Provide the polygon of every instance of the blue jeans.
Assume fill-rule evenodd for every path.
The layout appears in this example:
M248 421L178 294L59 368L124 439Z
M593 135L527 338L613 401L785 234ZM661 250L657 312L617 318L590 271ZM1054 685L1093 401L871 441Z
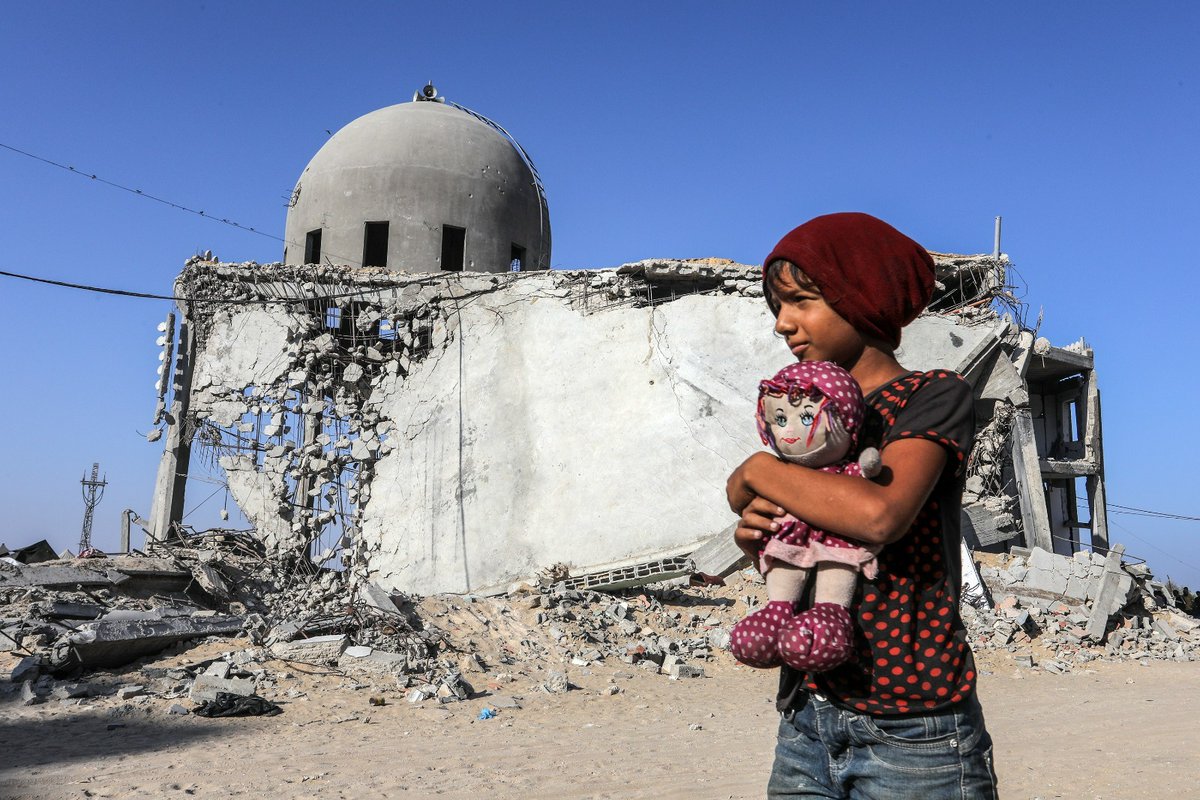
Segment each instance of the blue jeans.
M779 729L774 766L768 785L768 798L849 798L855 800L993 800L997 797L991 739L986 730L981 707L974 696L950 710L924 715L890 718L874 717L842 709L818 694L800 695L808 698L800 708L784 713Z

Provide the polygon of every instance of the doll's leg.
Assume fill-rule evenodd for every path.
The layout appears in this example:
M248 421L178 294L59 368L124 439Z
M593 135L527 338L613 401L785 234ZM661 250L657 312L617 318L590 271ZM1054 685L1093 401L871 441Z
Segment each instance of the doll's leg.
M853 654L853 622L849 611L859 574L853 567L836 563L820 563L816 569L813 606L797 614L780 633L779 650L781 659L790 666L798 670L819 672L831 669L847 661Z
M775 561L765 575L768 601L764 607L748 615L732 627L730 635L730 651L739 662L757 668L770 668L780 666L781 662L778 650L778 642L781 629L794 618L795 603L801 596L810 570Z

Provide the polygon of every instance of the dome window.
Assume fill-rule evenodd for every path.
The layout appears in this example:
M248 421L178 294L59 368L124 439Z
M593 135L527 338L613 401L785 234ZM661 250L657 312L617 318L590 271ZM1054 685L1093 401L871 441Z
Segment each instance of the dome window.
M465 245L465 228L444 224L442 228L441 257L441 269L447 271L462 271L464 265Z
M321 260L321 251L322 229L318 229L307 232L305 240L305 247L304 264L319 264Z
M366 222L364 228L363 266L387 268L389 228L389 224L386 220L381 222Z

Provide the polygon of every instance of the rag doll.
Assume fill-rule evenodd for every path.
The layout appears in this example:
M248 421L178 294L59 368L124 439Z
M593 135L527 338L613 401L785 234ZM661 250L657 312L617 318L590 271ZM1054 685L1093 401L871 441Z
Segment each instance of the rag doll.
M813 527L789 514L777 519L779 530L769 535L761 552L759 568L765 577L768 603L736 624L731 631L731 651L739 661L753 667L770 668L785 663L799 671L826 671L848 660L853 652L853 622L849 611L860 572L870 579L876 574L878 546L869 546ZM868 447L856 461L852 459L864 417L864 400L857 382L844 369L828 361L793 363L760 383L756 417L761 440L783 460L822 471L870 478L879 473L879 451ZM814 581L812 606L803 610L797 609L810 578Z

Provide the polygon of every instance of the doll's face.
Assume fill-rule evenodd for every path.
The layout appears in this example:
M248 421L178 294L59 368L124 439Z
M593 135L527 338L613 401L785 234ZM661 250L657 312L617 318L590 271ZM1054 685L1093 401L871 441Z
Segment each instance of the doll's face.
M824 397L815 398L803 396L794 404L784 395L767 394L763 398L763 413L777 452L784 459L807 466L818 467L834 463L843 458L849 448L849 436L833 414L821 412L827 401Z

